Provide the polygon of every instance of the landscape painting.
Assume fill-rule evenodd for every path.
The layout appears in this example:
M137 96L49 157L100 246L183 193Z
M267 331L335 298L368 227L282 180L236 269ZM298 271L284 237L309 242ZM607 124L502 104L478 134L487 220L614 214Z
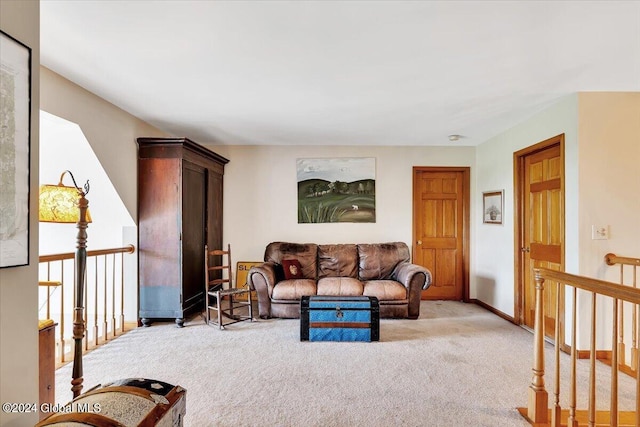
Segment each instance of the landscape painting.
M375 202L375 158L306 158L297 160L298 210L298 223L376 223Z
M1 95L0 110L0 262L0 268L29 265L29 203L30 177L29 173L30 161L30 117L31 49L0 30L0 91Z

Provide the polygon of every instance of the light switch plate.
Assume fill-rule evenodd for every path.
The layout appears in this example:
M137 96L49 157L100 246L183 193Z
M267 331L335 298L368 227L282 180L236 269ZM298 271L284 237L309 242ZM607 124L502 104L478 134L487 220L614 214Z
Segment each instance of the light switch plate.
M607 240L609 237L609 229L608 225L592 225L592 240Z

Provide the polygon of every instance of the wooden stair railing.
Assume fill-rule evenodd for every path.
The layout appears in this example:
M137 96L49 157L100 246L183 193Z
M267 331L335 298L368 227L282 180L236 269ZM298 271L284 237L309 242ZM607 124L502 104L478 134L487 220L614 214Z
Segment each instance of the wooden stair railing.
M128 324L125 320L125 290L124 255L133 253L136 249L132 244L124 247L87 251L87 269L84 318L86 329L89 333L84 335L84 352L94 348L112 338L125 332L126 328L135 327L137 318ZM40 287L44 291L40 293L39 318L51 318L58 323L59 338L56 347L56 367L73 360L71 329L67 326L73 324L73 306L75 275L75 265L65 267L66 263L75 264L75 252L39 256L40 270ZM58 308L52 311L52 299Z
M543 268L534 268L536 290L536 310L534 324L534 344L533 375L528 392L528 408L517 408L521 415L534 426L559 426L564 425L575 427L582 425L594 426L598 425L619 426L624 425L640 427L640 361L636 357L635 364L635 411L618 411L618 363L619 351L617 343L620 318L618 314L619 301L630 303L637 307L640 303L640 289L632 287ZM571 313L572 318L569 391L569 408L564 410L560 406L560 388L561 390L559 327L560 322L556 322L554 352L555 359L552 407L549 409L548 394L545 386L544 333L544 297L545 281L554 282L555 286L567 286L572 288L573 298ZM609 411L596 411L596 320L597 296L606 296L613 299L612 333L610 399ZM576 407L577 397L576 379L578 352L576 346L577 317L576 313L577 289L590 292L592 296L591 312L588 406L587 410L580 410ZM556 311L560 306L560 301L556 300Z
M630 375L635 375L639 354L639 350L638 343L640 339L639 333L638 322L640 315L639 310L640 306L636 305L631 306L631 319L625 317L625 305L623 301L619 301L618 308L619 325L618 336L618 366L621 371ZM611 253L605 255L605 263L610 266L619 265L620 269L619 278L619 283L622 285L632 286L634 288L638 288L638 267L640 267L640 258L621 257ZM630 338L631 336L630 363L627 363L627 350L625 332L625 325L631 324ZM625 274L625 270L630 274Z

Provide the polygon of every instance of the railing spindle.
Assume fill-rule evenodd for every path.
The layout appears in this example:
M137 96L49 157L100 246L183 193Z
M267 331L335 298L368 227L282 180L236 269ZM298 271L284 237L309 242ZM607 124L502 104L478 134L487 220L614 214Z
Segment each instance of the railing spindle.
M596 302L597 294L592 291L591 320L591 332L590 355L589 382L588 416L588 423L589 427L595 427L596 411L596 373L595 371L596 355Z
M551 423L552 427L560 427L561 423L560 389L560 313L560 283L556 281L556 301L554 337L555 343L554 347L555 353L555 373L554 396L554 405L552 409L552 416Z
M636 381L636 401L635 422L635 426L640 427L640 358L636 357L635 365ZM637 323L633 323L640 331L640 316Z
M99 346L99 340L98 317L98 257L95 257L95 261L94 263L95 267L94 276L95 274L94 299L94 334L95 346Z
M51 318L50 309L50 289L51 288L47 287L46 310L46 318L49 319ZM51 281L50 274L50 263L47 263L47 281Z
M112 293L111 309L112 319L111 317L112 325L111 331L112 329L113 338L115 338L117 334L116 323L116 315L115 310L116 312L115 300L116 278L115 279L116 273L116 261L115 254L112 254L112 278L111 295Z
M626 365L625 359L625 355L624 328L624 306L622 301L619 301L618 314L617 318L618 322L618 360L620 365ZM620 284L624 286L624 264L620 264Z
M105 343L108 339L108 307L107 284L107 273L108 269L107 262L107 256L105 253L104 258L104 299L103 303L104 308L103 321L103 337Z
M61 287L61 293L60 300L61 298L60 309L60 361L61 363L65 362L66 357L65 346L65 313L64 306L65 308L64 289L64 281ZM60 261L61 269L61 281L65 280L64 279L64 261L62 260Z
M636 367L636 372L638 372L637 366L639 357L638 348L639 333L640 329L638 326L640 316L639 315L640 307L637 303L633 306L632 321L632 338L631 361L631 366ZM637 270L635 264L633 267L633 287L637 289ZM640 415L637 417L640 418Z
M618 427L618 348L616 345L616 338L618 335L618 323L621 319L618 317L619 299L613 299L613 310L612 321L613 325L612 330L612 347L611 366L611 370L610 417L610 425L613 427Z
M88 324L89 326L88 319L89 321L88 312L88 287L86 279L83 279L85 289L84 296L84 300L83 304L85 308L83 313L85 328L84 341L85 351L89 351L89 343ZM85 270L85 272L85 277L87 274Z
M577 320L577 288L573 286L572 322L571 343L571 356L570 379L570 392L569 415L567 425L569 427L578 427L578 422L576 417L577 395L577 377L576 373L577 365L577 342L576 344L577 326L576 324Z
M120 308L121 332L123 333L125 332L125 328L124 323L125 325L124 312L124 294L125 296L124 289L124 254L121 254L121 292L120 299L121 297L120 303L121 301Z

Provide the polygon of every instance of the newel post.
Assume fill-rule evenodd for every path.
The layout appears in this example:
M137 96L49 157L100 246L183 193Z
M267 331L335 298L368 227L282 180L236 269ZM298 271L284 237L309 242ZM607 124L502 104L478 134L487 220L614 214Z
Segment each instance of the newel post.
M544 328L544 304L543 300L544 280L540 275L540 271L534 268L535 282L535 297L534 343L533 374L530 386L528 392L528 410L527 415L530 420L535 423L544 423L548 422L548 394L545 389L544 374L544 337L545 333Z

